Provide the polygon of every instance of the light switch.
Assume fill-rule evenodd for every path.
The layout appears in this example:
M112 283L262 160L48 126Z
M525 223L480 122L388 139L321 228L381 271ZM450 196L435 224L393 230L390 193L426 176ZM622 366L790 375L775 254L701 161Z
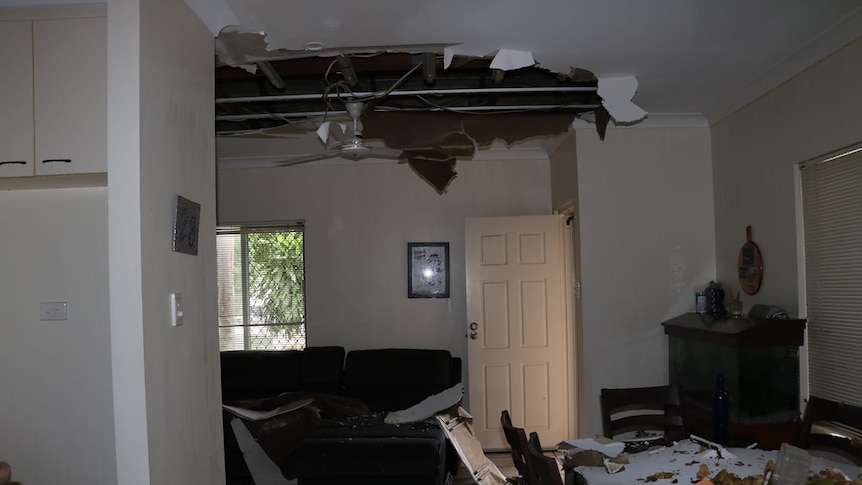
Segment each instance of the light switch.
M67 302L40 302L40 321L58 321L67 320Z
M182 304L182 293L172 293L170 297L171 325L174 326L179 326L183 324L183 318L184 314Z

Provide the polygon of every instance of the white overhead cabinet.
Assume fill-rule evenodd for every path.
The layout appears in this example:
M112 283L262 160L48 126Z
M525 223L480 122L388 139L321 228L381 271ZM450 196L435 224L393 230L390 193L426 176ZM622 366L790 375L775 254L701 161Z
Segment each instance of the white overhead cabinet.
M26 21L0 22L0 62L4 67L0 76L0 98L4 106L0 115L0 176L9 177L78 174L104 174L107 169L107 25L105 17L37 19Z
M106 17L34 21L33 28L35 155L35 174L84 173L105 172L107 168L107 42Z
M32 43L32 21L15 21L13 22L0 22L0 99L0 176L25 176L34 174L33 115L33 66Z

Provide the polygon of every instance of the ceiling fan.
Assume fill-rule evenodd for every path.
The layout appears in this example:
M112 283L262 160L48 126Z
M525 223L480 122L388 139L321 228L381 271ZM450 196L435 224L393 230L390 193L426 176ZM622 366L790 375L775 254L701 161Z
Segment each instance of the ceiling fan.
M360 119L366 106L363 101L344 101L345 109L351 121L350 125L341 123L327 122L323 123L317 131L319 137L328 148L325 152L313 155L290 159L277 163L280 166L291 166L336 157L346 158L354 161L367 158L377 158L397 160L405 157L403 150L389 148L385 146L370 145L363 139ZM335 143L329 143L335 139Z

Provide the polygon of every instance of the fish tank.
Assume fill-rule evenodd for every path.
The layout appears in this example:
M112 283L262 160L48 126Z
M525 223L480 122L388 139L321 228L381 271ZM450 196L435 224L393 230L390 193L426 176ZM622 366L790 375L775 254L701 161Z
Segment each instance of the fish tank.
M777 423L799 420L799 347L803 344L805 320L782 319L764 320L742 317L732 318L698 314L686 314L663 323L668 338L669 382L680 386L686 406L703 414L712 413L712 397L718 375L722 375L729 395L730 420L731 424L750 424Z

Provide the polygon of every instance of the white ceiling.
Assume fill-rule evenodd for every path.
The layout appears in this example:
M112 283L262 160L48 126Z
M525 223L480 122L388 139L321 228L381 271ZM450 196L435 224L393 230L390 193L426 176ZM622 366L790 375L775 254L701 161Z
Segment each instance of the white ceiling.
M397 52L399 45L456 45L461 49L492 54L500 48L531 52L538 63L554 71L566 72L572 67L590 70L600 77L634 75L640 83L633 101L651 114L700 114L713 123L862 35L862 0L436 0L431 1L379 0L185 0L216 36L225 26L238 31L265 32L269 49L305 50L306 43L320 42L327 50L360 46L386 46ZM0 0L0 7L77 3L81 0Z
M450 46L459 51L489 56L502 49L530 52L541 66L557 72L567 72L574 67L590 70L600 78L634 75L640 84L633 101L652 115L667 114L701 115L714 123L862 34L862 2L856 0L559 0L445 0L424 1L386 0L292 0L186 0L216 35L226 26L232 31L265 32L268 50L287 49L290 56L319 55L306 49L307 43L320 43L328 52L368 45L368 50L411 51L414 45ZM252 59L263 52L232 53Z

